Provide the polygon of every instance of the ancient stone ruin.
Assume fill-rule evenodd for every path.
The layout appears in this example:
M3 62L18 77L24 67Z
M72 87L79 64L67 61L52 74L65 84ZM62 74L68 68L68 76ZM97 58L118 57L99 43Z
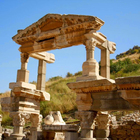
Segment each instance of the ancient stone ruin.
M17 81L14 83L10 83L9 88L10 86L11 91L10 104L9 109L10 115L13 119L14 131L10 138L16 140L21 140L24 136L23 131L23 127L26 121L31 121L31 140L37 140L37 131L40 130L42 120L42 116L40 114L40 101L49 101L50 97L49 93L45 92L46 63L53 63L55 59L54 55L45 51L47 51L69 47L82 44L85 45L86 51L86 60L83 64L82 69L82 76L77 78L76 82L67 84L70 89L76 92L77 96L76 101L78 109L76 113L77 118L79 118L80 122L81 132L79 138L70 136L65 138L67 140L77 140L75 139L84 140L107 140L110 133L109 125L110 121L110 117L107 111L117 110L139 110L140 84L140 77L136 77L120 78L114 80L110 79L110 54L116 50L116 44L108 40L106 36L99 32L97 32L101 27L105 23L100 19L94 16L74 15L67 15L51 14L47 14L39 20L23 30L18 30L18 33L12 38L17 44L21 45L19 49L21 53L21 69L17 73ZM28 80L29 80L29 72L27 69L27 65L29 57L32 57L39 60L38 70L37 85L30 84ZM57 131L76 132L77 128L78 127L61 125L60 126L54 125L52 127L44 125L43 130L53 130ZM96 46L101 50L101 75L99 75L99 65L94 58L94 52ZM94 122L95 118L98 126L98 130L96 132L96 139L93 132L94 130Z

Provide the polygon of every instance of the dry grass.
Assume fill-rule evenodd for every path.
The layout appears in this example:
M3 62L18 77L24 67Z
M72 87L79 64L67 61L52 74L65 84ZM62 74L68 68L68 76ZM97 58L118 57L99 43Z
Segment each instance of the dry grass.
M76 110L77 109L75 99L76 101L76 93L72 92L67 86L66 84L70 82L75 82L76 78L74 77L68 77L70 78L66 78L50 82L47 82L46 85L46 90L49 94L50 93L51 98L50 101L47 101L41 102L41 113L44 117L51 111L58 111L58 110L62 113L66 113L72 110Z
M111 61L114 63L115 63L119 61L120 59L121 61L127 59L125 58L130 58L132 61L138 59L139 59L140 55L139 53L135 53L135 54L128 55L124 57L120 58L116 60Z
M0 99L6 97L10 97L10 91L6 91L5 93L0 94Z

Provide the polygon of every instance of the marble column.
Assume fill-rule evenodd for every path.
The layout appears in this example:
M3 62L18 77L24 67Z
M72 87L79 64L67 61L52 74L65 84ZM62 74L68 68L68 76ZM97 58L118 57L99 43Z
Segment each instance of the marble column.
M46 75L46 62L43 60L39 60L38 72L37 85L37 90L40 90L45 91Z
M29 59L29 55L26 53L21 53L21 68L22 69L18 70L17 75L17 82L27 82L28 84L29 78L29 71L27 69L27 64Z
M93 131L94 125L93 127L95 116L96 118L97 112L95 111L78 111L77 113L76 111L76 116L80 121L81 131L81 135L79 140L94 140L93 135Z
M110 79L110 52L108 48L103 48L105 49L101 49L101 76L105 77L106 78ZM107 40L106 45L108 45L108 41Z
M2 135L2 128L1 124L2 120L2 115L0 115L0 140L2 137L1 138Z
M23 116L22 117L22 113L16 112L10 112L10 117L13 118L13 122L14 128L13 132L10 137L10 139L15 140L22 140L22 139L25 135L23 133L23 127L25 124L25 120Z
M31 139L29 140L37 140L37 131L39 131L41 129L42 117L43 119L42 115L38 114L31 114L31 120L30 118L31 124L31 128L30 129L31 135Z
M96 138L103 140L103 139L107 140L110 133L109 125L110 125L111 118L107 111L105 112L99 112L96 118L96 121L98 128L96 131Z
M92 39L86 40L85 44L86 48L86 60L83 64L82 69L83 67L83 76L99 76L99 66L97 62L94 58L94 52L96 44L96 43L95 39L91 38Z

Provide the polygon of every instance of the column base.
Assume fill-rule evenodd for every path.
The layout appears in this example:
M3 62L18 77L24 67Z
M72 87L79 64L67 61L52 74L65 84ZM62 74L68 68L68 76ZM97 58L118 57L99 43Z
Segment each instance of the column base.
M97 129L95 133L96 133L96 137L101 139L104 138L102 139L106 138L105 139L109 136L110 132L109 128L108 130L101 129Z
M78 140L98 140L95 138L78 138Z
M81 81L90 81L93 80L91 81L96 80L107 79L99 75L94 75L96 76L84 76L78 77L76 78L76 82Z
M10 136L10 140L22 140L25 135L23 134L11 134Z
M109 138L78 138L78 140L112 140Z
M96 140L112 140L109 138L96 138Z

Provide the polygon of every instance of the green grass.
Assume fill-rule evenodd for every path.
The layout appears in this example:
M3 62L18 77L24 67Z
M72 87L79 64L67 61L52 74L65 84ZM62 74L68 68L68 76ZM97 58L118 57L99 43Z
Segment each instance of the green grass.
M76 101L76 93L72 92L67 86L66 84L70 82L75 82L76 80L76 78L74 77L69 77L71 78L67 78L61 79L57 81L52 83L53 84L48 84L46 83L47 87L46 85L46 90L49 94L50 92L50 97L51 97L50 101L42 101L41 104L41 113L43 116L44 117L51 111L59 111L63 114L64 113L66 113L72 110L76 110L77 109L75 99Z

